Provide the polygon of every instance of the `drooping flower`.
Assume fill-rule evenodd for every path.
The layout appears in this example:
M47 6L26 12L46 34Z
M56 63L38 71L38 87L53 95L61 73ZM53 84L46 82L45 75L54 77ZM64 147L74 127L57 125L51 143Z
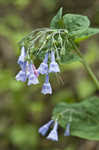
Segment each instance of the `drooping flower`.
M26 73L25 72L21 70L16 76L16 80L19 81L25 82L27 78L26 75Z
M58 132L57 134L58 126L58 122L56 120L53 128L47 137L47 139L54 141L58 141Z
M66 126L66 129L64 133L64 136L70 136L70 125L69 122Z
M50 121L41 127L40 127L38 132L43 136L45 136L53 122L55 121L51 120Z
M49 73L53 72L54 73L60 72L59 66L58 65L56 61L55 60L55 56L54 51L51 51L51 61L49 69Z
M49 75L47 73L46 77L45 82L43 85L41 93L45 94L44 95L48 94L52 94L52 90L49 80Z
M35 84L34 85L39 83L39 81L37 77L34 73L31 73L28 78L28 86L30 86L31 84Z
M47 74L48 70L48 63L47 65L48 59L48 52L47 54L46 52L45 57L43 61L40 65L38 69L38 73L43 74L41 75L46 74Z
M39 81L37 75L35 75L33 67L34 66L31 62L30 65L29 63L27 67L27 71L26 75L27 73L28 82L28 86L32 84L34 84L34 85L39 83ZM36 68L35 67L35 69L36 69Z
M21 55L19 56L18 63L20 66L22 70L25 66L26 64L25 58L26 56L25 50L25 47L23 46L21 49Z
M18 74L16 76L16 80L19 81L25 82L27 78L26 72L26 68L27 64L25 62L24 67L22 67Z
M32 68L33 64L32 63L26 62L25 66L21 68L23 69L16 75L16 80L18 81L20 81L25 82L28 78L28 86L32 84L38 84L39 83L38 78L34 73L33 66Z

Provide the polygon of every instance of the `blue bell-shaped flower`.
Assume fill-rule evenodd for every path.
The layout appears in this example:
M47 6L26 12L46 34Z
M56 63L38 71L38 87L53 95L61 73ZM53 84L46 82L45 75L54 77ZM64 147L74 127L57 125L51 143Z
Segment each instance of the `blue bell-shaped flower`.
M25 82L27 78L26 75L26 73L25 72L21 70L16 76L16 80L19 81Z
M38 73L44 75L42 74L47 74L48 72L48 63L47 65L48 59L48 52L47 54L46 52L45 57L43 61L40 65L38 69Z
M58 132L57 134L58 126L58 122L56 121L54 125L53 131L52 129L51 131L47 137L47 139L54 141L58 141Z
M52 90L49 80L49 75L47 73L46 77L45 82L43 85L41 93L45 94L44 95L48 94L52 94Z
M64 133L64 136L70 136L70 125L69 122L66 126L66 129Z
M25 47L23 46L21 49L21 53L18 60L18 63L20 66L22 70L25 66L26 64L25 58L26 56L25 50Z
M58 65L56 61L55 60L55 56L54 51L51 51L51 62L49 68L49 73L53 72L54 73L60 72L59 66Z
M34 84L34 85L39 83L39 82L38 78L34 72L33 66L34 67L32 63L30 63L29 65L28 63L27 70L27 74L28 82L28 86L32 84Z
M32 84L36 85L37 83L38 85L39 81L36 75L33 73L34 74L30 74L28 78L28 86L30 86Z
M53 122L55 121L51 120L50 121L41 127L39 129L39 133L43 136L45 136Z

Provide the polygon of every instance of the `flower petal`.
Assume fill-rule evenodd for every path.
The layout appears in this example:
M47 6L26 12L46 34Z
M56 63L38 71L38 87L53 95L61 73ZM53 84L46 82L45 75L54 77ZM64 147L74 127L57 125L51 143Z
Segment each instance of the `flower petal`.
M49 73L53 72L54 73L60 72L60 70L58 64L54 61L50 63L49 72Z
M30 86L32 84L36 85L37 83L38 85L39 81L35 74L30 74L28 78L28 86Z
M58 141L58 131L57 133L58 126L58 122L56 121L54 125L54 127L52 131L51 131L47 137L47 139L54 141Z
M66 129L64 133L64 136L70 136L70 124L67 124Z
M43 136L45 136L53 122L55 121L52 120L51 119L48 123L39 128L39 133Z
M27 78L26 77L26 73L21 70L16 76L16 80L19 81L25 82Z

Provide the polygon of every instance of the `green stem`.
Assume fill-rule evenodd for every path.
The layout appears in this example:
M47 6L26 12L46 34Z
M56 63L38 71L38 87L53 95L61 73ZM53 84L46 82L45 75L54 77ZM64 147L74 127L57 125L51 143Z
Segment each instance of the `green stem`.
M99 88L99 82L97 78L93 72L88 64L84 58L82 54L74 42L72 42L72 44L74 48L74 49L77 54L81 59L81 61L87 71L91 78L94 82L98 90Z

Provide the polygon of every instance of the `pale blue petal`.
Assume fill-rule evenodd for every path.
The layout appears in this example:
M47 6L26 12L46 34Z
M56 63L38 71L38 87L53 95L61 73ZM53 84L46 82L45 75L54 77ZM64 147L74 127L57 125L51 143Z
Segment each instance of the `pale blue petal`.
M52 130L47 137L48 140L57 141L58 141L58 135L57 131L53 130Z
M48 64L44 63L41 63L38 69L38 73L44 75L42 74L47 74L48 72Z
M47 74L45 79L45 83L43 85L41 93L45 94L44 95L48 94L52 94L52 90L51 85L49 81L49 75Z
M46 52L45 57L43 61L43 63L47 64L48 60L48 52L47 54Z
M38 73L44 75L42 74L47 74L48 72L48 63L47 65L48 59L48 52L47 54L46 52L45 57L43 61L40 65L38 69Z
M26 55L24 45L21 49L21 53L18 60L18 64L22 67L23 63L24 65Z
M60 70L58 64L54 61L50 63L49 72L49 73L53 72L54 73L60 72Z
M25 82L27 78L26 77L26 73L21 70L16 76L16 80L19 81Z
M52 131L51 131L47 137L47 139L54 141L58 141L58 131L57 133L58 126L58 122L56 121L54 125L54 127Z
M42 89L41 93L45 94L44 95L48 94L52 94L52 89L50 83L44 83Z
M43 136L45 136L48 131L50 126L51 126L54 121L52 120L50 121L46 124L41 127L40 127L38 132Z
M64 133L64 136L70 136L70 124L67 124L66 127L66 129Z
M28 78L28 86L30 86L32 84L36 85L37 83L38 85L39 81L36 75L34 74L30 74Z

